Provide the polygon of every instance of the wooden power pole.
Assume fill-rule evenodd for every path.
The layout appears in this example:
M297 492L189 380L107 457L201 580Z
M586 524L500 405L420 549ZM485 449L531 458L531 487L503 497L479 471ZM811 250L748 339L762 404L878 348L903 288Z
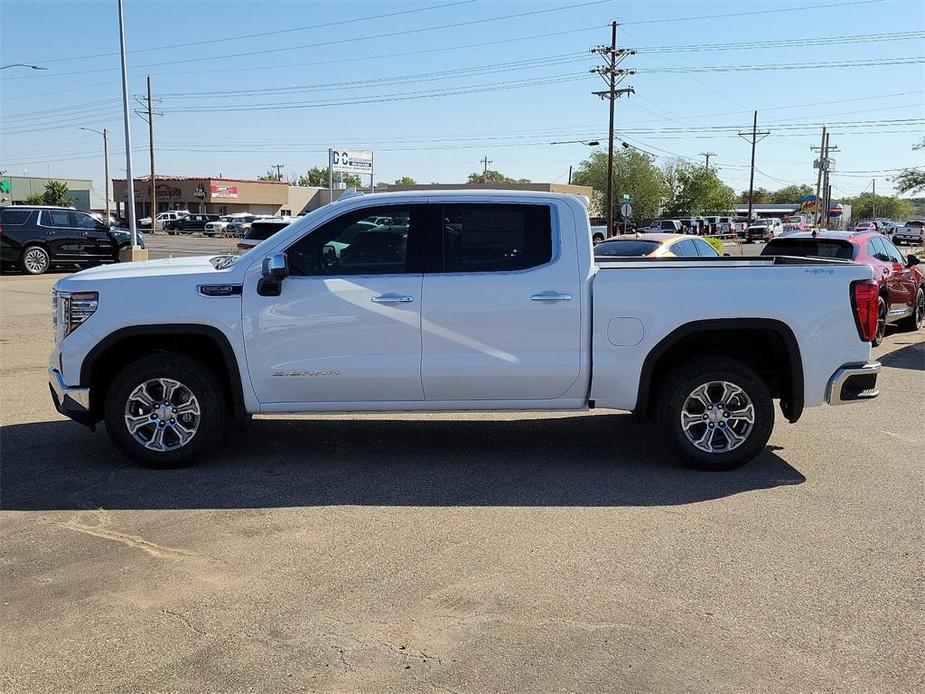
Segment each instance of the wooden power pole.
M636 54L635 50L617 48L617 21L612 21L611 26L612 33L610 45L604 45L593 48L591 52L600 54L604 60L605 65L591 70L603 77L608 86L607 90L591 92L601 98L609 100L608 170L606 190L607 238L613 236L614 198L613 188L614 130L615 106L616 99L624 95L628 96L635 93L633 87L618 89L618 85L626 76L635 74L635 70L620 69L617 67L627 56Z

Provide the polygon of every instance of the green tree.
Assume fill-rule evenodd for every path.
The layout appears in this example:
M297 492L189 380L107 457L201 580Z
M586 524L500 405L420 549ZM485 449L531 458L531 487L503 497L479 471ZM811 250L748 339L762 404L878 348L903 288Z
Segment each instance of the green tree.
M771 192L762 187L754 188L752 199L752 204L761 204L770 203L771 199ZM746 204L749 202L749 191L744 189L739 196L739 203Z
M793 184L770 193L768 202L775 204L798 203L801 201L801 197L805 195L814 195L814 189L810 186L806 184L797 185Z
M852 206L852 218L856 220L871 219L877 217L901 220L906 219L912 216L913 205L910 200L889 196L874 195L870 193L865 193L855 198L849 198L842 201Z
M299 186L328 187L328 167L323 168L315 166L310 169L303 175L296 179L295 184ZM339 174L347 187L363 188L360 176L349 174ZM339 175L335 174L335 179Z
M516 179L510 178L498 171L494 170L489 170L482 172L474 172L468 176L468 183L529 183L529 179Z
M44 197L43 193L37 193L33 193L28 196L25 201L25 204L32 205L41 205L45 204Z
M893 179L896 184L896 188L900 193L904 193L925 191L925 168L906 168ZM925 148L925 137L917 144L912 148L917 150Z
M272 168L269 168L266 173L257 177L257 180L262 181L282 181L282 175L278 173L276 169Z
M73 204L71 199L68 193L69 191L67 184L59 181L51 180L46 183L44 192L41 196L41 202L28 204L41 204L55 206L68 207ZM26 200L29 201L37 196L33 195Z
M416 183L415 178L408 176L402 176L402 177L395 179L395 185L415 185Z
M624 149L614 153L614 199L615 219L619 218L619 200L624 195L629 195L632 199L633 215L634 219L645 219L657 216L670 191L664 174L655 166L651 157L634 149ZM607 168L607 153L600 151L594 151L589 158L579 164L572 178L574 184L591 186L594 190L594 196L600 211L606 210Z
M666 205L665 213L672 215L687 215L720 214L728 212L734 208L736 201L735 191L720 180L716 173L715 169L697 165L675 162L672 167L672 174L676 179L676 186L672 192L672 196Z

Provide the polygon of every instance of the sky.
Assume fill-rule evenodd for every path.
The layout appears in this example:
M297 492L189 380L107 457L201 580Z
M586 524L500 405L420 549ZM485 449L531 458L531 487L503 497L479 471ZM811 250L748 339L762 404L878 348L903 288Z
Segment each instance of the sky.
M565 183L570 169L591 152L580 140L607 142L607 102L591 94L605 85L591 70L602 62L590 49L610 41L610 21L618 21L618 45L636 50L620 67L637 70L622 83L636 93L616 101L616 138L656 156L659 165L677 157L699 163L707 151L724 181L738 191L748 188L750 144L736 134L750 129L754 109L767 136L757 144L755 186L772 189L793 183L815 184L811 146L819 144L822 124L829 125L834 152L833 197L853 196L870 189L875 176L878 193L892 193L891 177L899 168L925 165L925 151L911 149L925 132L925 4L919 0L653 1L629 3L606 0L422 0L418 2L210 1L126 0L125 18L130 96L142 98L150 74L156 110L155 139L158 174L254 178L279 163L285 176L297 176L313 166L326 166L328 147L373 149L377 182L409 175L419 182L462 182L488 158L491 167L515 178ZM0 70L0 169L14 175L91 178L97 191L104 186L101 137L77 128L110 129L110 176L125 175L117 0L0 0L0 65L23 62L48 68L42 71L16 67ZM147 123L134 113L130 119L134 170L140 176L149 171Z

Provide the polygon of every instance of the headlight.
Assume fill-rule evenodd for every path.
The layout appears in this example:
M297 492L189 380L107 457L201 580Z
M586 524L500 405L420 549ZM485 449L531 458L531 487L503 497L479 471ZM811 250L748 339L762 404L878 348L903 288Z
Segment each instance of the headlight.
M93 315L98 308L99 298L98 292L82 292L72 293L52 291L53 324L56 330L61 329L61 338L65 337Z

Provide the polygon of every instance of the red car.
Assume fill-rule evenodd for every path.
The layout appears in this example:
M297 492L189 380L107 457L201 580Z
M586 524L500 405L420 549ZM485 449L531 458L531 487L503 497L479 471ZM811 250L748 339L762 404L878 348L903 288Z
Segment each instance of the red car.
M880 284L877 333L871 344L878 346L884 338L887 323L896 323L904 329L917 330L921 328L925 311L925 276L919 267L920 259L910 254L905 259L892 242L881 234L872 231L828 232L817 233L803 232L792 233L769 241L760 255L825 257L852 261L870 265L873 269L873 279Z

